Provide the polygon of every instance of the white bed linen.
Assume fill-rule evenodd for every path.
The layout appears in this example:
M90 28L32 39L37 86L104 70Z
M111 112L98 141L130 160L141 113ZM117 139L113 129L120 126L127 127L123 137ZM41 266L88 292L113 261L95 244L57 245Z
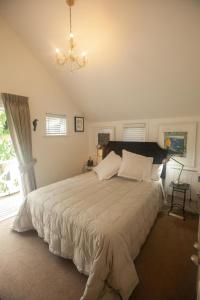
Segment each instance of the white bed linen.
M79 271L89 276L82 300L118 299L119 293L123 300L128 299L138 282L138 278L133 261L138 254L141 246L144 242L155 219L159 210L161 203L161 191L159 182L138 182L131 180L115 177L110 180L104 181L99 181L95 173L92 171L39 189L30 193L24 203L21 207L13 225L14 230L21 232L33 229L37 230L39 236L45 240L49 245L49 250L55 254L67 258L73 259L74 263Z

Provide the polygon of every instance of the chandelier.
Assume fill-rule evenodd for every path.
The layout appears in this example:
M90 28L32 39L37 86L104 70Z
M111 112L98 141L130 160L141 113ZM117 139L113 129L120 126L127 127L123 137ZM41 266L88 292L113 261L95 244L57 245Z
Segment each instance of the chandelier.
M81 55L77 55L75 51L76 44L75 43L74 39L74 35L72 31L72 14L71 9L74 4L75 0L66 0L67 5L68 3L69 9L69 14L70 24L69 37L68 41L69 41L68 49L66 54L61 52L57 47L56 52L56 60L59 65L63 65L67 63L70 65L70 71L72 72L81 68L85 66L87 62L87 57L86 52L82 52Z

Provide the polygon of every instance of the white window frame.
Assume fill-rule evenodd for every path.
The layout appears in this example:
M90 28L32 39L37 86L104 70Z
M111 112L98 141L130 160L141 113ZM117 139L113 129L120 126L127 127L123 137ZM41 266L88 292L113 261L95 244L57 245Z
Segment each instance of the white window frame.
M45 136L48 137L65 137L69 135L69 132L68 119L66 114L62 114L50 113L46 113L45 116ZM60 134L56 134L56 132L51 133L53 134L48 133L47 128L47 117L51 117L52 115L52 118L56 118L65 119L66 123L66 131Z
M131 123L127 124L123 124L122 131L122 140L126 142L127 141L128 143L128 140L125 139L124 138L124 130L127 128L144 128L144 140L129 140L130 142L143 142L147 141L147 137L148 131L147 124L145 123Z

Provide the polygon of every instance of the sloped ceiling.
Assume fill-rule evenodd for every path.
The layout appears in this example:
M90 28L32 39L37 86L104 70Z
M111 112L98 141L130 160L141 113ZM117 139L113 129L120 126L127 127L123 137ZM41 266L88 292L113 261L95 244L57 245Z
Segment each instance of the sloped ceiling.
M86 68L70 74L67 66L57 66L55 62L55 48L65 49L67 41L69 20L68 9L64 0L0 0L0 14L21 37L32 52L46 67L71 97L73 101L77 103L90 121L107 121L125 119L169 117L199 115L200 112L200 0L77 0L73 9L73 27L77 42L78 50L87 50L89 58L89 62Z

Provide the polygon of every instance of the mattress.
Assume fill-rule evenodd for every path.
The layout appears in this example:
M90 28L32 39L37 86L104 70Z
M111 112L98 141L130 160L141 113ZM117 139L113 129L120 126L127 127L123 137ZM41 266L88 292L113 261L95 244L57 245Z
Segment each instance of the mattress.
M27 231L33 229L37 231L39 236L45 240L49 245L49 250L56 255L66 258L72 259L78 270L88 276L87 282L84 293L81 300L118 299L127 300L139 281L135 268L134 261L154 222L161 205L161 190L159 182L138 182L131 180L121 178L116 176L109 180L99 181L94 171L67 179L38 189L30 193L20 209L13 224L13 229L19 232Z

